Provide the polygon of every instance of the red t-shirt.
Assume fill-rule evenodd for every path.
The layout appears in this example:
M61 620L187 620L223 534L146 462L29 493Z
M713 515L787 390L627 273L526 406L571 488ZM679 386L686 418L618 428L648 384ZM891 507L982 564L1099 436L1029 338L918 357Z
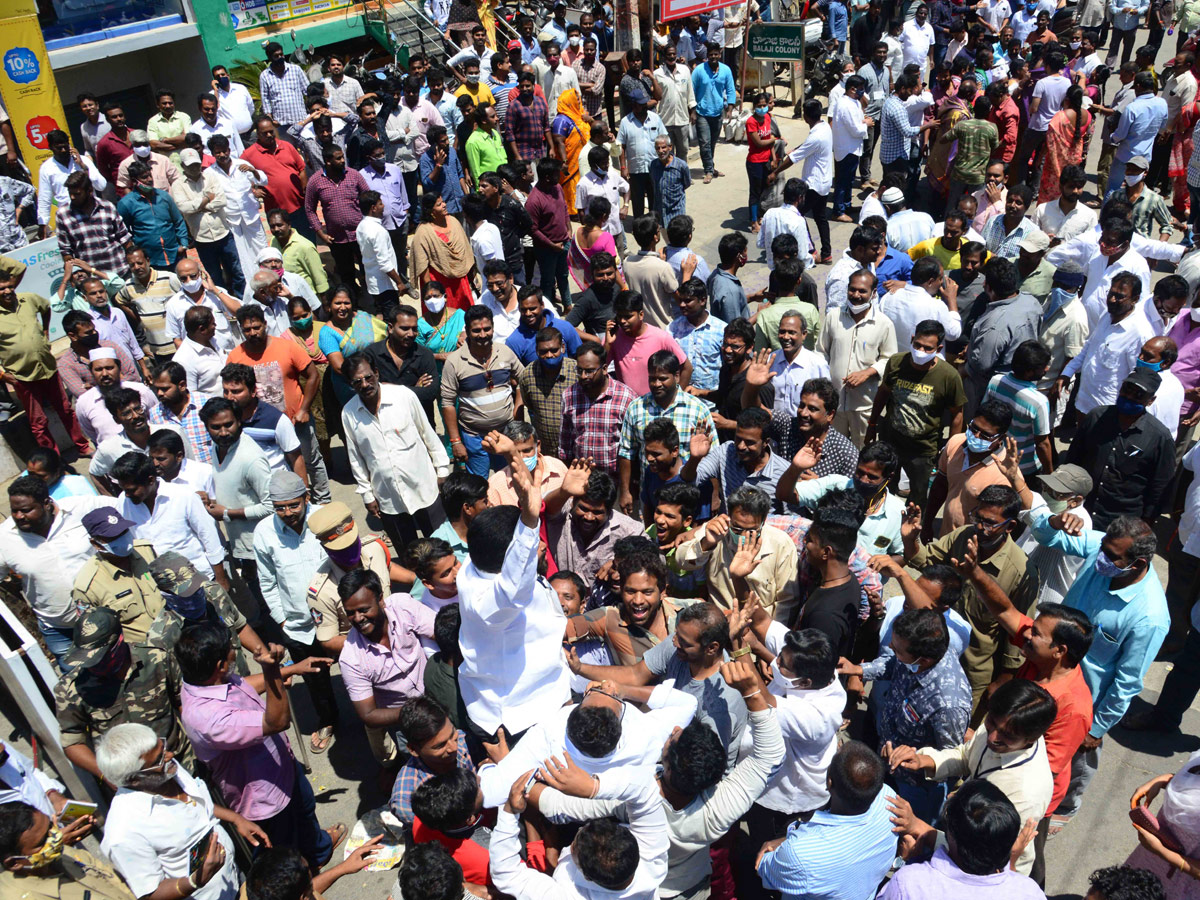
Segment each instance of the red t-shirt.
M426 843L435 841L443 845L462 868L464 880L470 884L490 885L489 870L489 850L470 838L452 838L441 832L423 824L419 818L414 816L412 828L412 837L415 844ZM544 844L541 840L526 843L527 865L537 871L547 872ZM488 815L487 820L494 821L494 816Z
M1067 677L1048 682L1038 682L1037 674L1031 662L1025 662L1014 677L1037 682L1054 697L1057 705L1057 716L1045 734L1046 751L1053 778L1053 791L1046 815L1053 813L1066 793L1070 779L1071 760L1091 727L1093 716L1092 696L1079 666L1072 669ZM1013 646L1022 647L1026 642L1034 621L1029 617L1022 615L1021 629L1010 639Z
M256 394L259 399L285 413L289 419L294 419L304 395L298 377L310 363L312 358L295 342L287 338L270 337L263 353L257 359L250 356L243 345L239 344L229 353L227 362L249 365L255 372Z
M749 135L753 133L758 133L760 140L773 140L771 125L771 117L769 113L760 124L755 116L751 115L746 122L747 141L750 148L748 155L748 162L755 163L767 162L771 157L772 148L769 144L765 149L755 150L750 142Z
M302 176L305 171L305 164L297 149L279 137L274 153L267 151L257 142L244 150L241 159L261 170L267 177L266 193L268 209L277 207L290 214L300 209L303 204Z

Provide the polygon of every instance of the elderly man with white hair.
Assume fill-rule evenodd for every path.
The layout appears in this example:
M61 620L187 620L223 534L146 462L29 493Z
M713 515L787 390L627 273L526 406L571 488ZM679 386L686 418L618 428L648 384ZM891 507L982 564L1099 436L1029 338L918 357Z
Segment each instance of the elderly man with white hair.
M199 263L189 258L182 258L177 263L175 269L181 289L166 302L166 334L174 341L175 347L179 348L186 336L184 317L189 309L200 306L208 307L214 316L216 328L212 341L217 351L227 354L237 342L230 323L233 316L242 304L223 289L214 285L211 279L202 273Z
M206 784L183 769L153 730L142 724L131 723L114 726L96 746L96 758L102 776L118 790L111 804L101 848L138 898L167 900L194 896L198 900L234 900L239 893L239 879L232 840L220 822L233 827L253 846L261 846L268 838L261 828L234 811L216 804Z
M134 189L134 183L128 174L130 165L135 161L140 160L150 166L153 186L169 193L174 183L182 177L179 169L164 155L152 153L148 133L144 130L131 130L129 134L133 155L121 161L117 171L116 185L117 195L122 196Z
M301 296L313 311L321 309L321 302L312 287L303 276L284 270L281 251L274 247L266 247L257 254L258 268L249 274L243 297L243 303L255 303L265 308L269 335L275 337L283 335L290 323L287 311L288 300L293 296Z

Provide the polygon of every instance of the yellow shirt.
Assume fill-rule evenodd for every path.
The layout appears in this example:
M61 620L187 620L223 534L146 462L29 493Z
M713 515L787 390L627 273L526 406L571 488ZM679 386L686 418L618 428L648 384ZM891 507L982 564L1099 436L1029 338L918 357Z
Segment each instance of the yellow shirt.
M966 240L961 240L958 250L951 251L943 245L942 238L931 238L916 244L909 249L908 254L914 261L930 255L934 256L947 271L961 268L960 254L962 245Z
M484 104L495 105L495 98L489 87L482 83L472 85L470 84L462 84L455 92L455 96L460 97L464 95L468 95L472 97L477 106Z

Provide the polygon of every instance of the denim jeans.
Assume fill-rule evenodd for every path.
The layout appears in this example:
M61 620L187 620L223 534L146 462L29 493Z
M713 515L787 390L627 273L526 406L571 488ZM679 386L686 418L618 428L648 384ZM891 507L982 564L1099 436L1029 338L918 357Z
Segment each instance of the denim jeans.
M715 145L720 135L721 123L721 115L710 116L698 115L697 120L697 132L702 164L705 174L710 174L715 171L714 160Z
M195 246L203 266L216 286L228 291L235 297L239 298L243 295L246 284L233 236L230 232L220 240L211 242L196 242Z
M571 297L569 285L568 254L567 249L557 250L535 245L535 250L540 276L541 293L564 312L571 306ZM559 299L556 301L556 288Z
M460 436L469 456L466 465L467 470L481 477L487 478L490 470L498 471L504 468L508 463L507 459L492 454L482 447L482 435L476 435L460 428Z
M315 797L311 785L299 763L293 760L295 768L295 781L290 802L284 809L267 819L256 823L266 832L272 846L296 847L312 868L319 868L330 860L333 850L331 837L322 828L316 816Z
M66 628L44 624L39 618L38 622L39 630L48 648L55 658L63 674L69 673L74 667L66 664L65 657L75 650L73 636L74 632L73 628Z
M1070 817L1078 812L1083 794L1098 769L1101 746L1091 750L1084 750L1081 745L1072 759L1069 786L1054 814Z
M761 204L762 196L766 188L766 180L769 173L770 162L752 162L746 161L746 169L749 189L748 200L748 210L750 223L761 220Z
M860 157L854 154L849 154L841 160L835 161L835 171L833 195L833 214L835 218L846 213L851 204L853 181Z

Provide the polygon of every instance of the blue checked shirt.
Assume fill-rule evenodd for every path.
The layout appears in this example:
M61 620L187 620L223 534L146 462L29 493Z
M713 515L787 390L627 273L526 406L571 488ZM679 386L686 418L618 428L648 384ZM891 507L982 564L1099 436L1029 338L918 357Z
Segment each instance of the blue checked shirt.
M1019 258L1019 244L1029 234L1038 230L1036 225L1028 218L1023 218L1016 228L1011 232L1005 232L1004 218L1002 214L991 217L985 226L982 234L987 250L995 255L1015 261Z
M911 159L910 155L915 139L920 135L920 127L911 125L907 109L902 101L894 95L889 95L883 104L881 124L881 140L880 158L883 163L891 163L898 159Z
M685 317L681 316L669 323L668 331L681 347L693 365L692 385L702 390L710 391L717 389L722 361L721 348L726 323L710 314L703 324L697 327L692 326Z
M675 425L680 437L680 458L685 464L690 457L688 442L694 430L706 431L715 440L716 432L710 413L703 402L680 388L671 404L665 409L659 406L650 393L638 397L628 408L622 422L618 454L620 458L633 460L641 452L642 436L647 423L658 418L667 418Z
M209 435L201 419L199 409L208 398L193 392L182 416L176 416L171 410L160 403L149 411L148 417L151 424L166 424L181 428L192 451L193 459L211 465L215 464L214 449Z
M399 770L395 780L389 804L390 811L406 825L412 825L414 818L411 803L412 795L421 784L433 777L433 773L427 768L417 755L409 755ZM475 767L467 750L467 743L464 731L458 730L457 768L474 773Z
M260 96L264 113L271 115L279 125L290 125L304 120L307 115L304 104L305 96L309 81L300 67L292 63L286 63L283 76L277 76L269 66L261 72L259 78Z

